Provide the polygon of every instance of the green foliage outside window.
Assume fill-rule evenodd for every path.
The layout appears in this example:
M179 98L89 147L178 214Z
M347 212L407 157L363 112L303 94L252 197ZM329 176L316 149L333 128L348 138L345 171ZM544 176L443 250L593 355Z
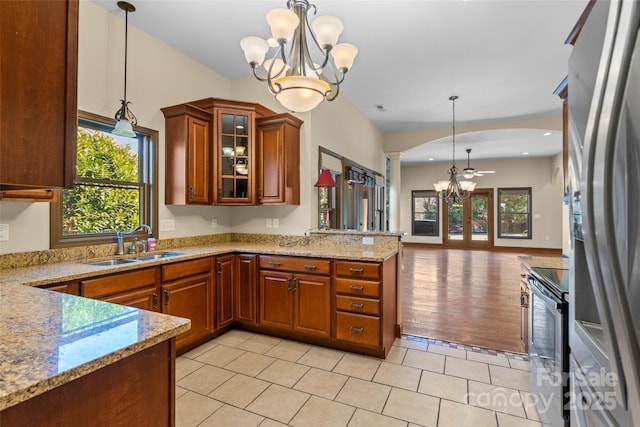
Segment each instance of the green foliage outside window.
M63 191L63 234L101 233L119 230L130 230L140 224L140 195L138 162L138 154L129 147L116 141L109 135L99 131L79 127L77 137L76 184L73 189Z
M531 189L527 188L513 189L498 189L499 199L499 237L506 238L520 238L531 239Z

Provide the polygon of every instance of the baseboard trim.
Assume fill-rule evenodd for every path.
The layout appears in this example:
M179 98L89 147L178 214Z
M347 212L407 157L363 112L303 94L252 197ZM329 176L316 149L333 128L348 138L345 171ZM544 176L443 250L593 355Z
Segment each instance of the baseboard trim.
M464 250L506 252L522 254L540 255L549 256L562 256L562 249L547 248L525 247L495 246L491 248L465 248L447 247L442 244L409 242L403 243L403 247L408 247L428 249L455 249Z

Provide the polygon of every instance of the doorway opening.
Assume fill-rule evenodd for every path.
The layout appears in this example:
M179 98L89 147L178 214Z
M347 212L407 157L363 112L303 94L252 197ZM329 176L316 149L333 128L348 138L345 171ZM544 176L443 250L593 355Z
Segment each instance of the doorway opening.
M474 191L469 197L465 198L459 203L443 203L443 228L444 232L443 241L444 246L448 248L471 249L487 249L492 248L494 243L493 222L493 189L480 189Z

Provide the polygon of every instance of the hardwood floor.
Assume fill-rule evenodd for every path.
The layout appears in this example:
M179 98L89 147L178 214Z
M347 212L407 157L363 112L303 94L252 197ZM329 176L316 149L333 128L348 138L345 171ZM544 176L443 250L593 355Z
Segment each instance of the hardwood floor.
M517 257L523 253L476 250L445 249L405 245L403 250L402 295L403 334L412 335L512 352L524 352L520 342L520 263ZM535 254L542 256L560 256L555 252Z

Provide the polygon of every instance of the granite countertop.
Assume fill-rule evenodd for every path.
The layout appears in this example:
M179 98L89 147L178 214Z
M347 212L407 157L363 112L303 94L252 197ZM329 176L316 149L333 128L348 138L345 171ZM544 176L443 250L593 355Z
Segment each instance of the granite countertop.
M532 256L518 256L519 260L530 268L542 268L565 269L569 269L569 259L564 257L554 257Z
M0 287L0 410L10 407L117 361L175 336L189 329L190 320L75 296L17 285L6 284Z
M282 245L267 243L231 242L171 249L170 252L178 252L182 254L168 258L109 266L98 266L87 264L87 260L5 269L0 276L0 285L9 284L39 286L79 279L94 276L137 269L145 267L215 255L236 252L339 259L365 261L383 261L398 252L397 248L394 250L387 247L380 249L375 246L351 245L342 246L317 244L305 244L305 239L301 237L300 242L288 245ZM132 258L133 256L120 256L124 258Z

